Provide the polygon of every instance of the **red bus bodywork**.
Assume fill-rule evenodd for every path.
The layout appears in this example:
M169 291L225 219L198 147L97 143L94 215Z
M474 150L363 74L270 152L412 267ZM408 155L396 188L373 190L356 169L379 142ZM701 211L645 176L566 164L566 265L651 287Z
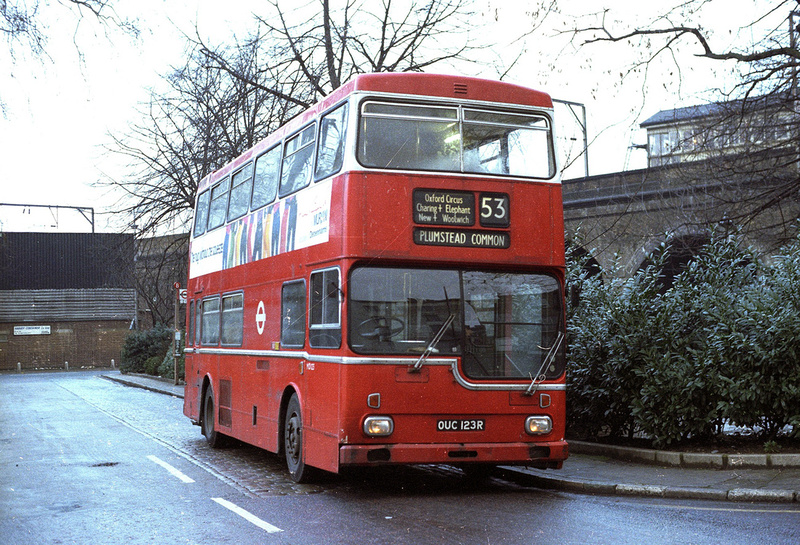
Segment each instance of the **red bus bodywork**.
M475 269L543 274L556 280L562 297L564 281L564 244L561 187L555 172L548 180L457 173L367 168L354 161L355 143L339 172L300 191L324 188L327 240L300 248L280 247L273 256L255 259L254 243L248 239L246 256L222 269L200 265L205 256L220 250L232 254L220 236L212 243L213 231L193 237L187 311L186 376L184 412L195 424L211 418L215 431L276 453L285 450L287 411L290 399L295 395L302 410L302 458L305 465L333 472L352 465L431 463L472 464L521 464L559 469L568 454L565 439L565 380L563 370L532 385L531 378L468 378L462 355L431 352L420 365L420 354L371 354L350 345L357 324L349 322L352 309L348 310L351 272L362 266L463 270ZM358 118L358 108L365 100L402 100L528 109L551 117L553 103L546 94L503 83L459 77L418 74L368 74L356 78L199 185L198 195L344 100L352 104L350 115ZM287 282L301 281L308 291L312 271L336 269L341 280L340 324L341 340L339 347L315 348L309 344L310 329L306 322L302 346L287 347L282 341L282 290ZM483 228L421 225L418 201L474 195L476 205L486 195L507 195L509 226ZM218 294L242 294L241 341L233 343L202 343L200 302ZM370 415L390 416L394 426L388 436L367 436L364 421ZM524 430L530 415L550 417L552 430L533 436ZM252 237L261 224L251 210L240 230ZM214 415L202 414L207 391L212 391Z

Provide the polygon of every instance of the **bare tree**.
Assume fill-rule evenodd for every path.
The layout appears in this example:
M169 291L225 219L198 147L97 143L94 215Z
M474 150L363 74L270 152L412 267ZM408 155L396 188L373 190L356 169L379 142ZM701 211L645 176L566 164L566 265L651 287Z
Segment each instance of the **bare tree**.
M187 274L188 235L183 234L152 237L141 237L136 242L136 257L135 286L139 299L139 328L149 328L158 324L173 325L175 292L174 283L179 281L184 287ZM178 325L182 322L183 315L179 312Z
M173 282L184 284L186 277L187 228L199 181L252 146L294 114L291 106L254 86L207 66L204 54L196 49L190 52L185 65L175 69L163 78L164 89L152 90L150 100L140 108L141 119L125 135L111 135L108 151L127 159L126 177L118 179L108 178L101 183L125 192L116 212L124 224L133 224L137 234L137 289L143 310L153 323L172 323ZM237 70L257 81L264 76L255 72L258 64L257 49L249 45L235 47L226 53Z
M671 73L679 85L684 73L685 51L691 51L696 57L733 67L737 79L727 86L709 90L716 98L697 109L698 116L693 126L682 125L669 145L670 175L683 185L687 199L696 210L699 198L705 209L703 214L686 214L696 219L720 218L748 229L766 230L773 234L776 245L789 240L797 228L800 183L797 142L800 137L800 116L798 110L797 76L800 54L796 38L800 31L797 1L787 0L756 4L762 9L746 25L739 40L732 44L729 36L721 37L702 25L703 9L710 5L710 0L686 0L670 4L654 18L639 26L631 27L608 9L594 15L591 23L584 19L570 31L575 42L586 48L601 43L615 43L634 52L634 61L622 68L622 76L639 69L646 75L656 61L664 61L672 65Z
M370 72L422 71L437 63L458 59L464 60L469 49L468 34L471 0L427 0L423 3L407 2L351 0L336 1L316 0L303 6L286 9L279 0L270 0L270 15L255 15L257 29L248 42L261 45L268 63L259 69L271 75L269 87L240 71L234 65L198 37L197 42L203 49L211 65L288 102L304 108L332 91L356 74Z
M109 150L129 159L125 177L103 182L125 192L118 211L126 224L132 220L136 225L142 262L139 266L140 295L148 304L154 320L167 321L164 300L169 297L172 281L184 279L185 273L172 258L169 252L185 254L185 239L155 238L158 243L146 245L144 239L187 230L199 180L239 155L358 72L422 70L443 60L460 58L468 49L465 33L468 0L427 0L424 4L404 3L402 11L390 0L377 3L357 0L340 1L334 10L328 0L315 1L287 11L275 0L269 4L273 13L255 16L255 30L229 47L212 46L197 36L191 45L187 63L164 77L165 89L152 91L150 101L141 108L141 121L131 126L128 134L112 136Z
M338 9L332 9L329 0L319 0L286 12L276 0L270 3L272 15L255 16L256 29L231 47L213 47L196 37L186 65L165 76L166 91L153 90L150 102L141 109L142 120L124 136L113 136L109 149L130 159L126 177L104 182L122 189L128 196L117 209L127 223L132 219L142 234L177 229L185 231L199 180L246 150L276 128L357 73L377 71L421 70L435 63L460 57L468 48L461 30L470 0L428 0L422 5L406 2L400 11L391 0L383 0L375 12L376 3L362 0L345 0Z
M35 57L46 55L46 48L48 40L47 25L42 19L44 12L53 8L51 3L38 0L0 0L0 34L6 41L10 58L16 59L15 48L21 47ZM72 12L79 26L86 19L94 20L104 27L115 27L133 35L138 35L138 29L134 23L119 16L114 8L116 0L58 0L57 4L65 13ZM76 49L80 55L80 48L76 45Z
M15 54L14 47L20 45L24 46L37 56L43 53L46 36L37 19L38 9L38 3L32 6L21 3L10 3L6 0L0 0L0 32L7 43L10 56L14 58Z
M49 34L45 16L64 18L63 16L71 13L74 19L76 36L80 25L85 21L96 23L103 29L116 28L131 36L138 36L139 31L135 23L119 16L114 8L117 0L59 0L55 3L36 0L0 0L0 35L6 42L8 56L12 67L16 64L19 54L36 60L49 59L47 49ZM83 53L76 37L74 37L75 49L79 59L83 60ZM0 111L5 112L5 106L0 93Z
M104 184L120 189L126 194L117 210L126 223L133 221L140 236L150 236L171 231L185 232L199 181L207 175L242 153L283 123L293 114L290 106L260 89L207 66L204 52L193 50L185 66L178 68L163 78L167 90L152 90L150 102L141 107L141 122L131 126L129 133L123 136L112 135L109 151L128 158L127 174L123 179L108 178ZM258 81L264 76L256 73L258 58L256 49L250 46L236 48L229 61L241 73Z

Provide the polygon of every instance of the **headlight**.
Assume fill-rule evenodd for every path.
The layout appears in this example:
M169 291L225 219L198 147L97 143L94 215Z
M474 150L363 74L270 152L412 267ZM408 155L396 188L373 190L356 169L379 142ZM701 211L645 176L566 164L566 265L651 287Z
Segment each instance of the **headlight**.
M388 436L392 434L394 426L392 418L387 416L368 416L364 421L363 430L366 435L373 437L379 437Z
M550 433L552 430L552 419L548 416L529 416L525 422L525 431L530 435L542 435Z

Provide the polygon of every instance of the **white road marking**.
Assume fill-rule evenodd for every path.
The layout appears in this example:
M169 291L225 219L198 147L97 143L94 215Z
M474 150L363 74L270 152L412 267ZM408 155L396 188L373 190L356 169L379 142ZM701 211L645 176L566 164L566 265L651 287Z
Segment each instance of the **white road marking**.
M233 503L221 498L210 498L215 502L240 516L253 524L269 533L273 533L282 532L283 530L272 525L266 522Z
M155 456L149 455L146 457L153 462L167 470L171 474L185 483L194 483L195 481L174 467Z

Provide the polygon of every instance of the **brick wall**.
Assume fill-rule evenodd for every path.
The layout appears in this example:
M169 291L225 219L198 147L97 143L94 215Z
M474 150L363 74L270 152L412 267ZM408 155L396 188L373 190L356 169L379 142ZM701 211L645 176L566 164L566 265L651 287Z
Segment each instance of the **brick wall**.
M112 359L119 366L120 353L124 340L129 332L130 321L79 321L75 322L36 322L35 326L50 326L50 334L22 335L14 335L15 326L31 326L31 322L19 323L0 323L0 370L16 370L19 362L23 370L42 369L64 369L66 361L71 369L86 367L110 367Z

